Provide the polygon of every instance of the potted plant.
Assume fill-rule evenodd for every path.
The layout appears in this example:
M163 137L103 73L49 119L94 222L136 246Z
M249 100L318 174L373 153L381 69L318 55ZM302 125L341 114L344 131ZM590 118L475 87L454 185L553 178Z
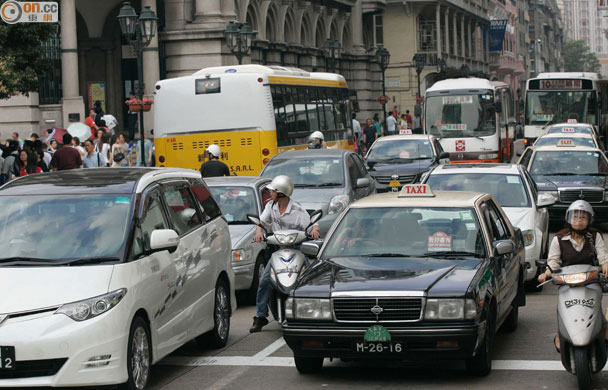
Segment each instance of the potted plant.
M150 111L153 103L153 100L145 98L144 99L134 98L133 99L129 99L124 102L129 105L129 110L132 112L140 112L142 109L145 113L146 112Z

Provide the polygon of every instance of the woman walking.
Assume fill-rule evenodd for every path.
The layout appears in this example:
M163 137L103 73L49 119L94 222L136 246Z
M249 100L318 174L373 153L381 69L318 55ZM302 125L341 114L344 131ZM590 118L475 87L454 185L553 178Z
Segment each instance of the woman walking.
M116 138L116 142L112 146L111 154L112 156L112 167L123 167L128 166L128 162L126 157L128 150L128 146L126 143L125 137L123 133L119 133Z

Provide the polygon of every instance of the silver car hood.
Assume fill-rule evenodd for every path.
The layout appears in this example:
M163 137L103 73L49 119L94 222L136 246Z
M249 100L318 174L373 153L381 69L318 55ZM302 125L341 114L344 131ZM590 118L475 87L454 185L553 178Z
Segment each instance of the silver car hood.
M296 188L293 193L292 198L308 210L322 209L326 213L329 202L334 196L344 194L345 190L342 186L338 188Z
M245 225L228 225L229 229L232 246L233 249L237 249L241 247L241 241L243 240L252 239L255 232L255 225L251 224Z

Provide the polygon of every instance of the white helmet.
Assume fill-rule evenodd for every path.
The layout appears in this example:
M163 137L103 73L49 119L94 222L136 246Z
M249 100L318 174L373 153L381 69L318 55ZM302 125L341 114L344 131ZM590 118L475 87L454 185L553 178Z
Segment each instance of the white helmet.
M272 191L276 191L289 197L292 195L294 186L291 178L285 175L278 175L274 179L265 187Z
M221 150L219 146L215 144L211 144L206 150L206 151L215 157L219 157L221 153Z
M592 206L586 201L582 200L577 200L570 205L567 210L565 216L566 222L572 225L573 217L576 211L583 211L587 213L589 221L588 224L592 224L594 213Z
M319 139L324 140L324 136L322 132L320 131L316 131L311 134L310 133L309 139Z

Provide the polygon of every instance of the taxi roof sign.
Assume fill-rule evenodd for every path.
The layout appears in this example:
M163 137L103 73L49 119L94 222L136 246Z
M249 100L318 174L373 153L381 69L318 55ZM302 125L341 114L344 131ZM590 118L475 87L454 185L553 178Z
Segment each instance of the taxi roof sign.
M400 198L426 197L433 197L436 195L432 191L431 187L427 184L409 184L403 186L398 196Z
M577 119L568 119L567 122L569 124L574 124L578 123Z
M571 147L575 146L574 141L575 140L569 139L560 139L557 144L558 147Z
M576 131L577 130L573 127L565 127L563 128L562 129L562 133L575 133Z
M399 132L400 135L411 135L413 134L411 129L401 129Z

